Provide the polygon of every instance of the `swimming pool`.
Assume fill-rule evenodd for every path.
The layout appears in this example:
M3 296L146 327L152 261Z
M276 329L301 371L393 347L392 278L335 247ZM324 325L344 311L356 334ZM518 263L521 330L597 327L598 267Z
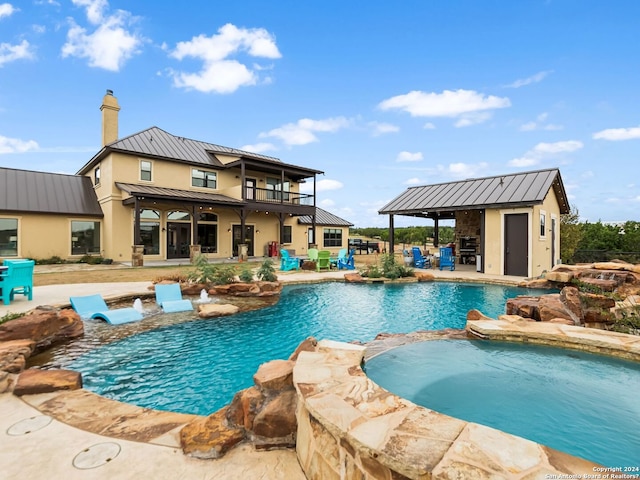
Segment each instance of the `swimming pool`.
M457 418L490 426L611 467L636 465L640 455L640 401L640 365L635 362L576 351L541 346L481 341L453 340L435 340L406 345L390 350L371 359L365 365L366 374L380 386L417 404Z
M166 314L162 316L175 324L138 334L93 350L73 360L60 360L57 366L82 372L85 388L107 397L149 408L204 415L212 413L231 401L236 392L252 385L252 377L262 363L275 359L287 359L301 341L310 336L340 341L370 341L380 332L400 333L414 331L465 327L467 310L477 308L493 318L503 313L507 299L520 295L542 293L534 290L495 285L431 282L425 283L368 285L328 283L285 287L277 304L260 310L213 319L175 322L178 315L190 320L195 316L191 313ZM110 330L128 326L108 326Z

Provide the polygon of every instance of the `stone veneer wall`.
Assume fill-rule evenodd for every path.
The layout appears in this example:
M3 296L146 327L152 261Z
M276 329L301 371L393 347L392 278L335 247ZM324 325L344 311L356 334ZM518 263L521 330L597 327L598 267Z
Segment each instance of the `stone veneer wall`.
M294 369L294 383L298 398L296 417L298 425L296 450L302 469L309 480L356 479L360 480L379 479L411 479L512 478L517 479L558 478L562 475L592 474L598 465L488 427L464 421L418 406L379 387L366 376L360 367L366 347L322 340L314 352L301 352Z

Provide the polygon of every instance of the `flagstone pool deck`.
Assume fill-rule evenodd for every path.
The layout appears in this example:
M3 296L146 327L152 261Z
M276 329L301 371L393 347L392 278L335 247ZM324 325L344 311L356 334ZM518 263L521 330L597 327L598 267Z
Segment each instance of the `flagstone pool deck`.
M109 400L84 390L78 390L20 397L9 394L0 394L0 478L128 479L134 478L185 479L233 479L242 478L298 480L306 478L296 452L289 450L256 451L249 445L239 446L219 460L201 460L182 455L177 432L194 416L167 412L159 412ZM527 452L537 457L544 448L534 448L530 442L473 423L449 441L430 429L424 430L425 438L413 444L414 451L386 453L394 465L396 455L408 455L409 463L418 460L417 467L403 471L405 478L431 478L420 461L420 444L437 441L454 444L443 455L433 478L463 478L464 472L473 475L465 478L542 478L550 474L593 474L594 464L562 454L539 460L536 468L531 468L533 459ZM354 411L353 404L337 410L336 381L340 383L338 390L347 391L353 375L331 378L332 393L322 391L326 369L346 371L358 368L360 351L355 354L350 347L330 341L324 343L322 357L328 364L320 362L312 355L296 367L297 382L317 380L312 393L308 390L301 394L311 411L322 417L326 428L333 428L331 422L344 423ZM520 336L532 335L536 338L569 334L572 341L605 344L614 349L623 349L640 358L640 338L576 328L575 332L565 326L500 321L478 320L473 327L478 334L493 338L516 340ZM35 287L33 301L18 297L8 306L0 305L0 313L29 311L39 305L67 306L69 295L103 294L106 300L148 294L150 282L94 283ZM455 271L430 270L437 279L517 284L522 278L484 275L474 271L459 269ZM352 426L379 446L366 445L368 452L382 446L385 421L360 417ZM279 280L285 283L313 282L342 279L345 272L278 272ZM307 451L301 454L307 473L312 477L340 478L331 470L314 470L308 428L302 427ZM461 467L461 455L467 455L473 471ZM390 433L398 428L397 415L391 415ZM345 370L344 354L339 353L344 349L351 365ZM363 479L384 478L370 471ZM399 399L402 406L410 403Z

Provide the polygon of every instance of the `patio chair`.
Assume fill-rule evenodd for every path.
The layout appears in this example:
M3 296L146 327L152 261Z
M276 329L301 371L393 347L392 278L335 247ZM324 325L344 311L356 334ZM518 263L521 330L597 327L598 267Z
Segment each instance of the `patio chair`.
M170 284L156 284L155 287L156 302L162 309L166 313L170 313L186 311L193 311L193 305L190 300L182 298L182 294L179 283L172 283Z
M308 248L308 260L310 261L317 262L319 250L314 248L310 248L309 250Z
M331 254L329 250L322 250L318 252L318 259L316 265L316 269L319 273L322 269L330 270L331 266L331 260L330 258Z
M347 248L343 248L339 250L337 257L331 258L331 266L337 268L340 261L345 262L347 261Z
M299 270L300 266L300 262L298 258L294 257L290 257L288 252L286 250L282 249L280 252L281 257L280 270L285 271L295 270Z
M349 252L349 256L345 259L338 258L338 263L337 265L339 270L341 269L354 270L355 268L355 264L354 259L355 249L351 249Z
M452 252L452 248L447 247L440 248L439 268L441 271L445 267L449 267L451 271L455 270L455 258Z
M121 308L117 309L110 309L100 294L93 295L70 297L70 302L74 310L84 319L99 319L115 325L142 320L144 316L139 311L132 307Z
M0 291L4 305L9 305L16 294L20 294L26 296L29 301L33 299L33 273L35 260L5 260L2 265L7 268L0 273Z
M412 247L413 261L413 266L417 268L432 268L431 260L427 257L423 256L421 251L419 247Z

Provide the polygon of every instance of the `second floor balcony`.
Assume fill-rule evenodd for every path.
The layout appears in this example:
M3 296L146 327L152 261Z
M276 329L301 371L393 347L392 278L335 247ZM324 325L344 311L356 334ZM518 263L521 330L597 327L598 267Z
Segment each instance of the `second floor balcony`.
M250 186L244 188L244 200L251 202L276 204L312 206L314 203L314 195L286 191L254 187L248 187Z

